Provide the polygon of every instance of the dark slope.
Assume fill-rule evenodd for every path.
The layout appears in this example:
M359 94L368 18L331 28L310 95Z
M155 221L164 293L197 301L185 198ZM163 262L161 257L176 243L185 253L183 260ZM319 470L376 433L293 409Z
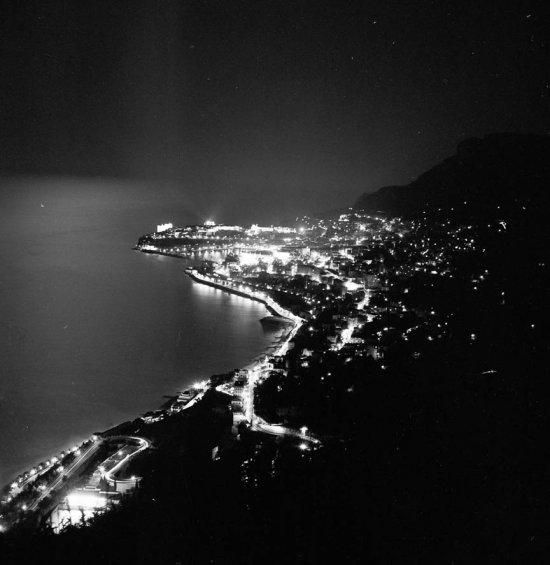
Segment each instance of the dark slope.
M499 217L503 209L510 212L524 201L535 201L541 204L547 204L550 185L550 138L545 136L510 134L491 134L482 139L468 139L458 145L456 154L437 165L407 185L383 187L374 193L365 193L356 201L354 208L372 212L381 211L393 215L408 215L417 213L428 205L434 207L468 207L468 214L481 217Z

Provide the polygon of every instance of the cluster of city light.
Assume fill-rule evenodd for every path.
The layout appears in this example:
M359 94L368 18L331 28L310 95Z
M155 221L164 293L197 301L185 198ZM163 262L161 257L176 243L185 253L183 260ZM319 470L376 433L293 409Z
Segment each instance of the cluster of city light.
M194 271L194 276L198 279L240 292L263 302L280 315L294 321L294 328L275 354L284 355L288 349L290 341L296 333L304 320L272 299L266 292L274 287L265 283L262 287L256 285L244 284L235 280L224 280L219 277L206 276ZM276 258L287 266L287 274L290 270L288 266L295 257L299 257L298 252L294 254L284 249L284 245L292 241L290 237L283 238L271 235L248 244L248 249L239 249L237 253L241 266L258 264L258 258L272 263ZM323 248L322 252L318 250L312 251L305 235L301 240L299 253L307 254L308 258L306 262L310 265L340 269L341 264L348 264L345 260L353 262L356 256L356 250L342 245L350 245L350 238L346 236L346 230L353 228L349 216L341 220L350 227L343 228L336 223L331 224L333 228L342 228L344 236L340 238L343 244ZM289 294L300 297L307 306L311 318L315 318L315 310L322 308L318 295L304 290L296 291L289 288L283 290ZM247 415L251 421L255 418L253 402L255 384L259 381L260 371L251 373L245 391L245 403ZM300 241L301 234L310 233L312 228L304 227L299 229L276 227L262 228L253 225L254 234L296 234L296 241ZM241 232L240 226L229 226L217 225L212 221L207 221L201 229L206 236L225 231ZM272 432L293 435L309 441L307 425L299 430L291 430L283 426L271 426ZM363 284L352 277L340 276L340 282L348 292L353 293L363 288ZM340 348L350 341L356 324L348 324L342 331ZM173 227L171 223L157 225L157 232L161 233L171 230L166 236L160 236L158 240L171 238ZM68 500L73 505L84 505L85 501L78 499L83 495L79 492L71 494ZM147 251L165 252L166 248L162 249L144 242L140 249ZM197 390L204 390L208 385L208 381L201 381L192 387ZM359 311L368 305L368 295L357 306ZM31 469L29 477L37 476L41 470L40 467ZM299 444L299 449L307 451L309 444L305 442ZM58 464L58 458L52 458L46 465ZM82 454L78 446L70 450L77 455ZM364 232L367 224L362 222L357 229ZM181 253L181 247L173 247L170 252ZM95 503L87 494L88 504L95 507ZM325 303L334 300L333 296L325 296ZM278 245L269 241L281 241L285 244ZM198 235L189 230L189 238ZM63 465L58 465L59 472L63 472ZM105 473L105 467L100 471Z
M403 331L385 327L376 333L378 343L370 353L371 346L351 348L366 341L353 332L365 322L369 323L386 312L400 316L409 311L404 300L391 298L387 291L397 288L407 295L409 288L400 288L402 277L416 276L425 278L433 287L434 277L453 277L452 260L456 251L470 251L476 248L473 226L451 227L448 221L443 238L425 235L423 221L407 222L398 218L392 220L350 212L335 220L305 220L299 229L253 226L232 238L233 243L224 248L238 259L214 265L214 274L206 275L193 271L194 278L224 290L231 290L263 302L280 315L291 319L295 324L293 335L304 320L275 302L268 294L269 289L285 293L308 314L300 312L311 323L309 331L322 334L323 330L312 320L327 307L343 305L351 294L355 302L355 315L335 315L333 323L340 335L327 337L334 342L332 349L338 351L347 346L345 363L352 361L350 354L371 355L376 359L384 355L380 341L400 337L407 341L415 330L428 341L442 337L445 323L435 323L439 320L432 308L428 314L427 322ZM306 426L297 431L265 422L254 414L253 397L254 387L262 378L259 372L252 371L242 394L247 418L268 433L299 435L308 440ZM223 231L224 227L207 221L204 225L186 231L190 238L216 239L214 232ZM310 281L302 287L287 284L287 279L273 276L275 259L281 259L276 269L279 275L296 275L298 265ZM397 276L391 280L382 255L391 256L393 263L403 256L407 259L399 262L399 267L389 272ZM380 290L385 305L370 306L371 292L368 287ZM472 279L474 291L483 283L485 274ZM289 337L276 353L283 356L289 348ZM223 248L211 241L211 245L193 249ZM267 271L267 277L261 281L259 271ZM305 451L309 444L304 442L297 446ZM311 282L316 276L320 285ZM181 252L181 248L174 248L170 251ZM472 332L470 339L475 340L477 336ZM294 239L295 246L287 245Z

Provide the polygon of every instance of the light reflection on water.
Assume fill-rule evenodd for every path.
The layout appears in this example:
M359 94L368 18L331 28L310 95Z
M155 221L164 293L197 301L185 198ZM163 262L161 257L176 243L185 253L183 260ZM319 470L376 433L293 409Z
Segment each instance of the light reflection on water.
M162 221L197 222L180 203L180 215L174 215L177 203L172 200L163 208L158 193L150 197L143 187L113 187L94 181L86 181L85 186L74 188L74 181L34 181L14 186L4 179L0 191L0 222L8 229L0 244L0 484L5 482L15 473L97 431L156 407L162 402L162 394L174 394L199 378L243 366L273 343L274 333L264 333L258 320L267 313L260 304L192 282L184 273L185 261L138 253L131 250L138 237Z

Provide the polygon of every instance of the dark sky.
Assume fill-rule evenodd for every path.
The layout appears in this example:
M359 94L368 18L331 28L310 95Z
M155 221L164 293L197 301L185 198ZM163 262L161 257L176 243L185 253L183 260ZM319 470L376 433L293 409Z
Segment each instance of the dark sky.
M440 1L302 2L298 0L139 1L37 1L13 2L14 8L4 10L1 26L0 173L62 174L163 180L219 204L219 214L238 199L249 210L263 203L278 214L293 208L311 211L350 205L362 191L388 184L405 183L451 153L462 138L500 131L546 133L550 132L550 11L542 1Z

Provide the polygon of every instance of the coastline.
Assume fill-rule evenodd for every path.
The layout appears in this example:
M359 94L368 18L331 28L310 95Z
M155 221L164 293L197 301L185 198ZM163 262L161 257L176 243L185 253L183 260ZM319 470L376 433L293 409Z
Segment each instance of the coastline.
M240 284L238 288L215 281L210 277L199 274L196 269L189 268L184 271L194 281L202 284L264 304L268 310L276 315L289 319L295 324L304 322L301 318L295 315L281 306L270 297L252 290L247 290L245 286Z
M278 354L293 336L301 324L301 320L296 316L292 326L282 327L265 351L257 355L240 369L252 370L263 362L266 356ZM216 288L222 291L263 304L268 311L276 315L281 315L280 312L285 310L271 299L252 295L252 293L201 280L199 276L190 276L186 268L186 274L195 282ZM93 432L88 436L67 442L64 447L60 447L60 452L68 451L71 444L79 445L92 439L94 436L104 434L123 424L119 423L100 432ZM0 487L1 491L41 463L38 459L28 467L22 468L11 476ZM174 396L165 395L160 407L150 410L157 411L170 411L178 396L177 392ZM133 249L146 253L163 255L180 259L186 259L180 255L162 252L158 253L140 250L134 247ZM212 386L211 376L205 379L205 389Z

